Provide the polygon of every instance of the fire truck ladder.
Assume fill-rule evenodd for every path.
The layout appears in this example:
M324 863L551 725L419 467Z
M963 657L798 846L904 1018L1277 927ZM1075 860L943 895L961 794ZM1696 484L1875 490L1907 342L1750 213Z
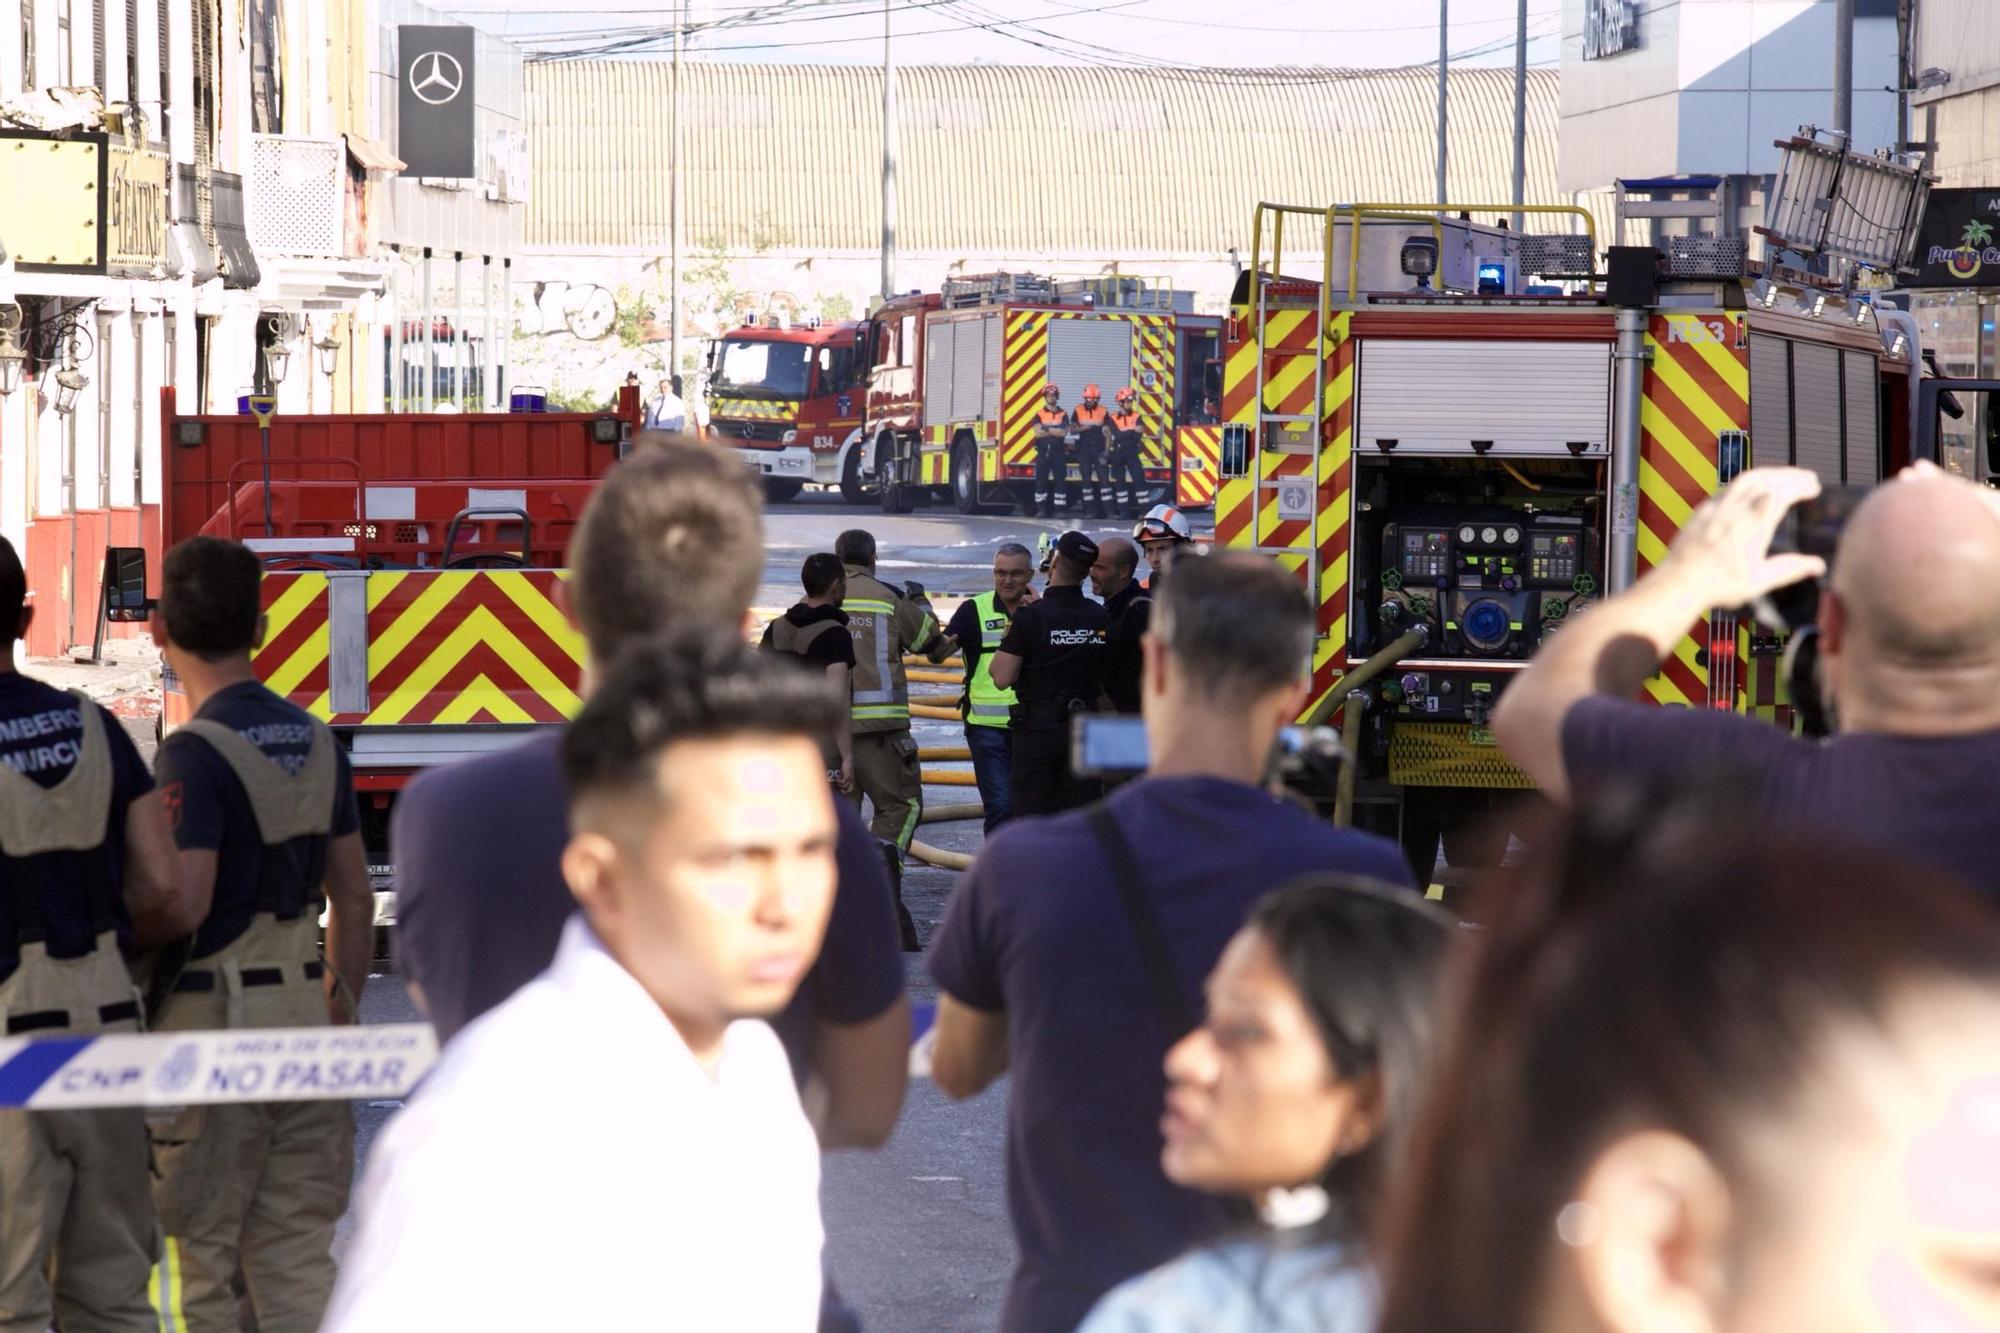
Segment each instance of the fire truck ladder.
M1254 297L1252 336L1257 352L1253 397L1257 416L1250 465L1253 490L1251 521L1254 551L1274 557L1290 557L1301 561L1308 591L1316 605L1320 596L1320 518L1318 498L1320 452L1323 445L1327 339L1331 321L1335 209L1262 203L1256 207L1250 275ZM1285 219L1293 215L1317 219L1322 224L1323 270L1319 283L1282 277ZM1305 412L1272 411L1266 394L1275 368L1272 362L1291 363L1301 356L1310 356L1312 392ZM1281 338L1273 349L1270 325L1275 313L1298 310L1308 297L1316 300L1316 321L1303 348ZM1283 520L1306 522L1300 545L1267 545L1263 539L1267 509ZM1306 474L1268 475L1262 460L1266 453L1307 456L1311 464ZM1283 493L1303 483L1309 488L1306 514L1287 511ZM1267 274L1262 257L1267 213L1270 219L1271 247Z

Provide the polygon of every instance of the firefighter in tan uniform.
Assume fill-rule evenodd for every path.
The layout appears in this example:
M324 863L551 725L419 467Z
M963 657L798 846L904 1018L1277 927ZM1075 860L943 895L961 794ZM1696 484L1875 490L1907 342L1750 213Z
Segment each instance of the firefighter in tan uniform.
M167 553L157 629L166 659L197 711L161 745L156 771L170 809L185 882L204 911L200 925L178 956L161 960L152 980L155 1031L295 1027L353 1022L372 954L372 904L350 775L331 733L307 713L267 690L253 675L249 653L262 634L258 558L237 543L197 536ZM329 1246L347 1202L353 1166L353 1117L345 1100L195 1106L150 1119L156 1167L155 1197L166 1238L159 1290L162 1326L202 1333L235 1333L240 1321L231 1281L240 1269L260 1333L312 1333L324 1312L335 1274ZM317 921L323 900L330 907L323 960Z
M845 593L841 606L848 619L854 649L852 721L856 802L865 794L874 807L870 830L883 845L895 893L903 947L910 952L920 948L913 921L901 898L902 862L922 813L922 782L917 747L911 732L907 681L902 659L906 652L923 653L938 662L950 654L952 643L942 634L933 611L920 592L914 597L875 578L876 548L874 536L863 530L849 530L836 539L835 552L844 567Z
M165 810L135 746L115 720L86 696L64 692L15 672L12 647L32 618L21 564L9 542L0 537L0 830L0 1038L62 1037L137 1031L141 1009L120 946L166 938L185 928ZM159 1246L143 1113L135 1108L80 1111L0 1111L0 1332L41 1333L54 1323L66 1333L149 1333L158 1326L146 1294Z

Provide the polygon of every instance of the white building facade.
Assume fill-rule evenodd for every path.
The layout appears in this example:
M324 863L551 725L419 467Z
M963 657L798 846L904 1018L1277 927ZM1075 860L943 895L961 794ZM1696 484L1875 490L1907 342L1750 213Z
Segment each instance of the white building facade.
M23 554L38 610L28 652L52 656L90 645L97 629L99 580L106 546L145 546L156 570L162 535L164 414L238 413L250 393L273 393L280 414L382 411L387 401L393 241L436 231L446 245L460 243L461 216L489 212L491 202L450 182L391 181L402 165L393 152L395 24L435 20L396 0L0 0L0 323L24 358L17 388L0 399L0 532ZM501 246L482 237L478 254L499 256Z

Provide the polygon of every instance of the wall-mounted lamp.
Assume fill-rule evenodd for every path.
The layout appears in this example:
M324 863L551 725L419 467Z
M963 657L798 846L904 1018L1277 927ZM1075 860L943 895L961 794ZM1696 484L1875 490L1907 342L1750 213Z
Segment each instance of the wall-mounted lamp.
M73 365L66 367L55 375L57 390L55 405L57 412L67 415L75 410L80 393L89 383L89 379Z
M338 353L342 344L329 333L313 344L314 348L318 355L318 363L321 373L330 378L336 373Z

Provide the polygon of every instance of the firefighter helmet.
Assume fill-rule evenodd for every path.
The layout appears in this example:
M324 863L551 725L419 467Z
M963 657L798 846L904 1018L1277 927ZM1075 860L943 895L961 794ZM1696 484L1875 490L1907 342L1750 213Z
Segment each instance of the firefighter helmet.
M1046 382L1041 391L1044 398L1053 395L1060 396L1060 388L1055 382Z
M1093 383L1085 385L1082 391L1082 398L1089 400L1094 400L1100 398L1100 390L1098 385Z
M1141 543L1171 540L1186 543L1193 541L1191 528L1185 516L1174 506L1159 503L1153 507L1135 527L1132 534L1134 540Z
M1131 387L1122 387L1114 395L1115 401L1122 403L1132 402L1136 399L1136 392Z

